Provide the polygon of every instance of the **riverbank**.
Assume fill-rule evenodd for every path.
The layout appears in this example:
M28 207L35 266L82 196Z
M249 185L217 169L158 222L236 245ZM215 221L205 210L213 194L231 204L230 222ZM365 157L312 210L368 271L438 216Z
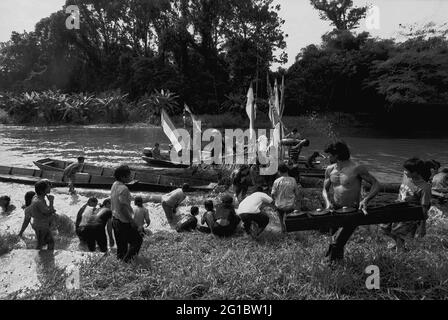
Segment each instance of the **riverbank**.
M334 267L325 266L322 259L328 244L328 238L315 232L307 232L284 235L272 232L265 232L258 241L239 235L225 240L198 233L180 234L160 232L144 240L139 259L129 265L118 262L112 254L103 258L93 258L80 267L80 290L67 290L60 272L38 289L25 294L22 299L81 299L85 300L144 299L244 299L252 300L267 299L283 300L306 299L445 299L448 293L448 258L446 254L448 239L445 232L440 232L435 225L430 224L427 238L411 244L409 253L397 254L387 249L387 241L360 228L348 245L345 264ZM380 290L368 290L365 285L367 277L364 270L372 264L380 268Z
M398 254L387 248L390 239L383 236L374 225L371 229L359 227L347 245L345 262L340 265L329 267L324 262L324 255L328 246L329 236L313 231L281 234L277 217L272 211L268 211L271 220L266 230L255 240L245 235L241 227L235 236L225 239L197 232L179 234L171 231L158 230L145 239L137 260L130 264L121 263L115 257L115 248L106 256L95 255L88 257L80 265L80 288L67 290L66 283L67 272L60 266L47 266L39 287L29 290L17 291L4 299L80 299L84 300L145 299L246 299L250 300L267 299L289 300L302 299L445 299L448 294L448 216L433 206L429 215L427 237L408 242L408 252ZM368 276L364 270L371 265L377 265L380 271L380 290L368 290L365 284ZM69 243L57 253L66 257L80 254L74 243L78 240L62 238ZM371 205L385 201L385 197L379 197ZM26 248L32 248L33 242L27 239ZM9 236L9 245L18 240ZM58 239L57 246L64 240Z

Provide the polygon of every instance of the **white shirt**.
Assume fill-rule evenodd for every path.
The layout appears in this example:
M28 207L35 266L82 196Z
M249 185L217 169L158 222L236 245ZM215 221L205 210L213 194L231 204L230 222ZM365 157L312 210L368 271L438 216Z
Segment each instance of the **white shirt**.
M186 196L180 187L177 189L176 189L167 194L166 194L162 197L162 201L164 201L170 206L174 208L176 208L186 197Z
M266 194L262 192L256 192L251 195L245 198L239 205L237 212L239 214L247 213L251 213L255 214L260 212L260 208L263 203L269 204L273 202L272 198Z
M79 226L87 226L91 217L93 216L95 208L87 205L82 214L82 218L80 223Z

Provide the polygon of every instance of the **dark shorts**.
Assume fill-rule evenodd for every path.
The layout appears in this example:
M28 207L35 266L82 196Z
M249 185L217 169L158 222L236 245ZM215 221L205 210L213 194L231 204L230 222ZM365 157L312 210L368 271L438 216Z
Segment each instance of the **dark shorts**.
M255 222L258 226L260 228L260 232L264 230L268 224L269 222L269 217L266 213L262 212L258 213L246 213L240 214L240 217L243 222L243 226L245 231L249 234L250 232L250 226L252 222Z
M125 223L114 217L112 220L112 225L117 246L117 258L126 262L130 261L139 253L142 243L143 239L140 234L137 228L132 227L130 223Z
M230 219L229 224L225 226L222 226L215 222L214 222L211 232L215 235L221 237L228 237L232 236L235 232L237 227L241 221L240 217L235 215L234 217Z
M49 250L53 250L54 248L54 239L51 231L50 228L34 228L35 233L37 242L37 250L41 250L43 246L48 245L47 249Z
M79 227L79 236L80 240L86 243L90 251L95 252L97 244L101 252L107 252L107 238L105 230L105 226L101 225L87 225L89 226Z

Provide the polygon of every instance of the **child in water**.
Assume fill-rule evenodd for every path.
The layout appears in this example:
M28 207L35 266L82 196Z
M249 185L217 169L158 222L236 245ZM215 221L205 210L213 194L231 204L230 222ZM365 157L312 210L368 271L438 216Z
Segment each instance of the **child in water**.
M33 199L36 194L34 191L28 191L25 195L24 197L25 203L22 207L25 213L24 221L23 222L22 227L18 235L20 236L18 237L22 237L24 232L28 226L31 220L31 216L28 214L27 213L27 208L30 206Z
M14 211L16 207L10 203L11 201L10 197L8 196L1 196L0 199L0 214L9 214L13 211Z

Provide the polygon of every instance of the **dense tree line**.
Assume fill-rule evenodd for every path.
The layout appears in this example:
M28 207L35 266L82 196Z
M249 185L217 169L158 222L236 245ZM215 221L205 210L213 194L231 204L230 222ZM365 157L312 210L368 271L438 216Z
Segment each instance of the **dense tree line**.
M130 99L147 101L155 90L169 90L179 97L176 105L180 108L186 101L196 113L215 113L225 110L241 110L249 84L254 81L257 97L267 99L266 74L285 77L286 114L296 115L310 111L341 111L353 113L375 113L406 109L411 111L411 106L446 106L448 99L448 27L431 25L402 28L406 41L373 38L368 32L355 32L369 7L354 7L352 0L309 0L323 20L329 20L334 30L322 36L322 43L306 46L298 53L292 66L272 74L269 69L273 62L286 62L284 22L279 16L279 7L271 0L79 0L67 0L66 5L77 4L81 11L80 30L69 30L64 27L67 15L63 9L38 22L33 32L13 33L9 42L0 44L0 87L12 92L55 90L69 93L84 92L95 93L118 89ZM261 111L267 108L266 101L260 100L258 106Z
M430 23L424 26L402 26L401 35L407 40L399 42L393 39L384 39L374 38L367 32L355 33L354 29L359 25L360 19L365 17L367 7L355 8L352 1L344 0L311 0L311 2L325 20L330 20L335 29L322 36L322 43L318 45L310 45L302 49L296 57L295 63L286 71L286 113L295 114L311 111L340 111L352 113L389 114L397 113L406 116L414 112L417 118L422 116L422 107L432 107L431 112L448 112L448 24L440 26Z
M114 0L66 0L66 6L74 4L80 8L81 19L79 30L69 30L64 26L68 15L61 10L38 22L33 33L13 33L9 42L1 44L1 72L0 84L2 88L17 91L60 89L66 92L102 91L119 89L133 99L163 88L175 92L197 112L218 112L228 93L242 94L247 89L250 83L257 75L266 74L272 63L286 61L285 48L285 35L281 28L284 22L278 15L279 6L273 4L273 0ZM274 50L279 50L280 54L276 56Z
M397 43L392 40L374 39L365 32L356 35L348 31L335 31L325 35L321 46L311 45L303 49L296 57L296 61L286 73L286 103L289 113L294 113L300 110L330 110L350 112L369 112L390 111L405 105L439 105L448 104L448 41L445 35L432 34L427 29L412 35L406 42Z

